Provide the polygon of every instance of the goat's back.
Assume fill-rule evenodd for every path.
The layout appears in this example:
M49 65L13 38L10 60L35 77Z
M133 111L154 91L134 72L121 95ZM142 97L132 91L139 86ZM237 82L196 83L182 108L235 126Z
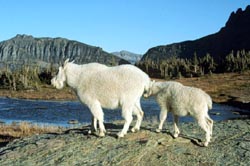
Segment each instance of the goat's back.
M104 107L111 108L116 107L123 104L123 102L128 102L132 103L138 100L142 95L145 89L145 87L149 85L150 80L147 74L142 71L138 68L132 65L119 65L121 66L109 67L104 67L97 71L91 73L84 76L84 73L89 71L85 70L82 74L83 76L81 79L78 90L80 91L79 95L87 96L89 98L98 100Z
M212 106L212 101L209 95L207 94L202 90L198 88L193 87L185 86L179 83L170 81L170 82L163 83L162 87L163 87L162 91L160 91L157 95L158 100L165 101L169 107L173 111L178 115L184 116L188 114L192 114L205 111L206 113Z

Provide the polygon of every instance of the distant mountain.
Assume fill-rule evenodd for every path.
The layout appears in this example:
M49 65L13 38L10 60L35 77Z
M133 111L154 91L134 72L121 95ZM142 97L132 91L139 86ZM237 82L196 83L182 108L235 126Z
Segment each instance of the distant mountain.
M16 35L15 37L5 41L0 42L0 61L6 63L16 63L18 64L23 63L30 64L35 63L39 65L53 64L57 64L62 63L65 59L69 58L77 63L84 64L84 63L95 62L111 65L126 63L130 63L123 59L108 53L102 50L102 48L98 47L91 46L77 41L70 40L63 38L51 38L47 37L43 38L36 38L32 36L28 35Z
M208 52L212 56L217 64L221 64L224 60L227 55L233 51L235 53L239 50L243 50L250 51L250 6L247 6L244 12L242 9L238 9L236 13L232 12L225 26L218 32L201 38L196 40L170 44L161 46L157 46L149 49L143 56L140 62L144 62L148 61L158 63L163 60L170 59L168 58L174 57L186 59L192 59L195 53L198 58L205 56Z
M141 54L137 54L127 51L123 50L119 52L114 52L110 53L113 54L119 57L128 61L132 64L134 64L139 61L142 57L142 56Z

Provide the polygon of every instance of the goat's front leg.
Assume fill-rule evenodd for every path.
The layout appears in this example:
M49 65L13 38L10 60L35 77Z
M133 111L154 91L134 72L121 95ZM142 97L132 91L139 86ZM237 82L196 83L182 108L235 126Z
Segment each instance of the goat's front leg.
M158 129L156 129L156 133L157 131L158 133L162 131L163 125L167 117L167 109L161 108L160 117L160 121Z
M179 120L177 115L173 115L174 123L174 138L177 138L179 136L180 132L178 128L178 124Z

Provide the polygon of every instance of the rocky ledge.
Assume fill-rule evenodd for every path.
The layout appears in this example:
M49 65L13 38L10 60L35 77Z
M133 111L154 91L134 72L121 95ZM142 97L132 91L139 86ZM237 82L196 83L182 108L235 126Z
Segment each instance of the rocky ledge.
M157 124L150 122L143 122L142 129L139 133L128 133L125 138L117 139L115 135L122 127L122 123L105 124L108 132L105 138L99 138L94 135L88 135L89 126L84 126L80 128L66 130L62 133L51 133L33 136L15 140L4 147L0 148L0 165L90 165L178 165L250 165L250 118L243 120L231 120L220 122L215 122L212 142L206 147L201 147L201 140L204 139L204 134L196 123L181 123L180 128L182 132L181 137L174 139L171 134L172 132L172 124L168 123L164 126L171 130L166 130L159 134L154 132Z

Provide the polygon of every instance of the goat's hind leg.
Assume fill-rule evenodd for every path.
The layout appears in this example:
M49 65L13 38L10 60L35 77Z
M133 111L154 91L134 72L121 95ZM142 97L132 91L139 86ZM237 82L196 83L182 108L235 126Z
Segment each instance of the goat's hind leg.
M198 119L198 123L201 128L206 132L206 139L204 143L204 146L208 146L209 141L210 143L211 137L211 127L207 121L205 120L207 120L205 116L204 118L202 118Z
M92 125L94 130L97 130L97 122L98 120L99 128L99 135L100 137L104 137L105 135L106 130L105 129L103 122L104 120L104 116L103 111L99 103L96 103L94 104L89 107L92 113L93 117Z
M179 120L177 115L173 115L174 125L174 138L177 138L179 136L180 132L178 128L178 124Z
M87 132L90 134L92 134L97 132L97 120L92 114L91 128L92 129Z
M126 135L130 125L133 119L132 113L133 109L133 107L129 106L123 106L122 111L122 115L125 120L125 122L123 128L117 135L119 138L124 137Z
M209 127L210 133L211 138L212 137L213 125L213 121L207 114L206 121Z
M137 120L135 126L130 130L133 132L139 131L140 129L141 123L143 119L144 113L141 108L140 101L136 103L134 109L133 108L133 113L137 116Z

